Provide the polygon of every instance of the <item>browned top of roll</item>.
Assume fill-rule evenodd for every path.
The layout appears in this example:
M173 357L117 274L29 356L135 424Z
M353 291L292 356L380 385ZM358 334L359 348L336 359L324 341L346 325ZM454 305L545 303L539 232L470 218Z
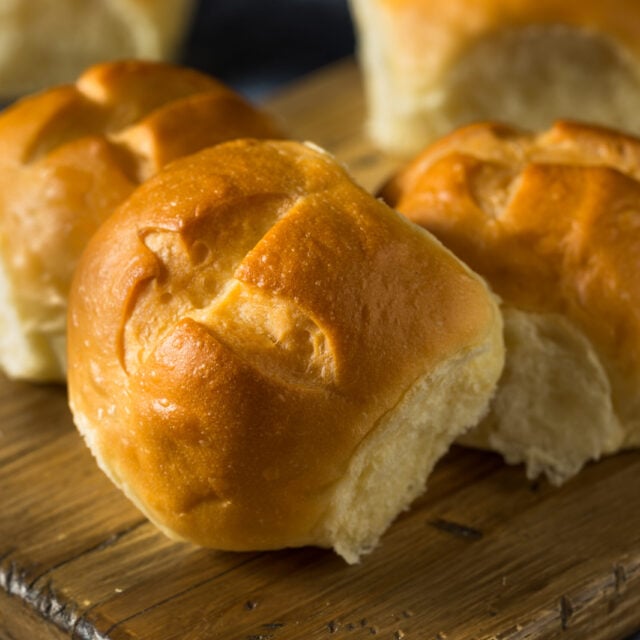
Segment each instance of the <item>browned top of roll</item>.
M231 549L275 547L307 543L355 449L418 377L484 340L495 323L495 310L483 284L426 232L409 223L354 184L342 168L326 154L294 142L235 141L180 159L139 188L93 238L77 271L71 296L69 338L69 392L77 423L107 473L165 530L205 545Z
M592 339L598 350L635 380L640 373L640 273L638 267L640 238L640 140L610 130L561 121L548 131L536 136L495 124L478 124L458 130L426 149L382 190L384 198L413 221L429 229L471 267L485 277L506 303L533 312L558 312L566 315Z
M173 159L213 144L238 137L280 137L280 133L270 118L245 102L241 97L214 79L193 70L167 64L138 61L99 64L86 71L75 84L57 87L21 100L0 114L0 249L7 272L22 300L23 313L33 329L47 331L62 324L71 275L82 250L95 229L138 184Z
M535 24L564 24L601 32L633 51L640 52L640 4L626 0L613 0L609 3L598 0L497 0L457 0L446 2L439 0L374 0L397 19L397 28L402 30L407 48L405 53L414 56L431 56L433 50L438 57L448 58L464 48L468 42L480 36L506 28L515 28Z

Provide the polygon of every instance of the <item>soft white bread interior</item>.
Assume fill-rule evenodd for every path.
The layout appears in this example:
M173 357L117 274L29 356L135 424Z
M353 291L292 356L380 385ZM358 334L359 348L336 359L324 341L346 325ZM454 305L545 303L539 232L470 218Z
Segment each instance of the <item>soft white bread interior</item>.
M369 114L369 130L374 140L384 149L407 154L417 153L427 143L461 125L483 120L499 120L534 130L545 128L558 118L578 119L640 133L640 4L623 0L448 0L350 0L359 39L359 57L364 76Z
M502 300L507 357L504 372L488 417L464 442L501 451L510 462L525 462L531 478L543 472L556 484L575 474L586 462L622 448L640 446L640 248L640 140L610 130L561 121L546 132L534 136L503 125L481 124L465 127L431 145L383 188L384 198L413 221L430 230L472 268L484 277Z
M0 114L0 365L10 377L37 380L64 380L66 356L65 341L67 298L72 274L83 247L99 225L138 184L173 159L221 141L246 136L274 138L281 135L272 120L216 80L192 70L163 63L128 61L96 65L85 72L74 85L63 85L23 99Z
M116 59L131 58L165 61L174 59L187 32L195 4L192 0L66 0L10 0L0 4L0 99L7 100L58 84L71 82L85 69L91 65Z
M350 563L372 549L389 523L423 491L429 471L454 440L483 416L504 363L500 311L484 283L436 240L360 188L329 155L311 146L293 142L242 140L221 144L176 161L138 188L92 238L76 272L70 299L68 394L75 421L103 470L141 510L168 535L218 549L243 550L309 545L332 547Z

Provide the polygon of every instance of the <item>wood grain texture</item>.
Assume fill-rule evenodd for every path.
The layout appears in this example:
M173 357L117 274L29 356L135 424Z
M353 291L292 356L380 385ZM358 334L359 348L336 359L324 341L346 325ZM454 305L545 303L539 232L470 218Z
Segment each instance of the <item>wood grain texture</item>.
M172 542L154 529L102 475L72 425L64 388L13 383L0 378L0 640L77 638L87 640L196 640L214 638L277 640L296 638L371 638L436 640L619 639L640 627L640 453L626 453L592 465L561 489L527 482L520 467L506 467L496 455L455 448L436 468L426 494L390 528L378 549L357 566L348 566L330 551L314 549L287 550L274 553L219 553ZM349 62L317 75L271 101L269 108L283 118L295 137L311 140L333 151L369 189L374 189L399 162L373 150L362 133L363 102L355 66Z

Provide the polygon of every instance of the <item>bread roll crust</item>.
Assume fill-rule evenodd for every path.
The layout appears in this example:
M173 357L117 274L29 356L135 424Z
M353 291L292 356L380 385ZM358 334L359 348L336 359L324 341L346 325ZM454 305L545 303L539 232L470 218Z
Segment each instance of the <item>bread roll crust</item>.
M630 373L640 371L640 318L632 301L640 301L640 280L629 276L636 271L636 252L640 247L640 237L637 233L640 192L640 140L591 126L559 121L550 131L536 137L501 125L480 124L458 130L424 152L383 190L383 197L412 219L433 231L452 251L489 280L496 293L510 304L535 312L564 313L607 354Z
M432 59L446 59L453 56L480 35L505 28L536 24L563 24L579 26L606 33L633 51L640 51L640 8L626 0L614 0L604 3L594 0L516 0L458 0L444 4L435 0L375 0L390 15L396 13L399 17L398 27L407 39L407 46L411 56L419 57L431 53ZM432 38L430 47L428 37Z
M547 132L535 135L494 123L472 125L452 133L425 150L383 189L385 199L415 222L430 230L472 268L486 278L506 309L510 308L539 317L559 316L590 342L608 377L605 403L611 400L613 415L601 421L609 425L602 433L601 445L586 459L639 443L640 400L637 391L640 377L640 283L636 258L640 249L640 140L611 130L569 122L559 122ZM553 366L549 367L547 387L553 386ZM496 417L502 430L509 428L505 420ZM559 470L555 477L563 480L568 472ZM580 401L570 403L579 412Z
M489 361L461 393L461 405L471 393L477 399L473 416L464 416L465 424L443 425L441 456L451 439L484 409L502 364L499 314L484 284L436 241L360 189L328 155L300 143L244 140L224 144L177 161L137 189L93 237L75 276L70 305L69 348L69 394L76 422L104 470L153 521L171 535L222 549L260 549L309 544L335 545L324 521L335 506L336 488L348 473L351 459L418 379L457 359L486 357ZM342 554L354 561L363 550L360 538Z
M63 0L53 3L46 0L17 0L5 3L0 10L0 96L4 101L55 85L72 81L90 65L125 58L168 61L175 60L185 37L195 6L194 0L97 0L91 3L80 0Z
M104 219L129 195L136 185L171 160L220 141L245 136L274 138L281 135L275 123L221 83L193 70L166 64L135 61L99 64L86 71L74 85L66 85L26 98L0 114L0 261L8 286L1 314L17 313L17 327L0 350L0 362L12 377L62 381L65 376L64 338L67 295L71 277L83 247Z
M426 144L460 126L479 121L498 119L536 130L550 126L558 118L574 118L640 133L640 122L635 105L640 94L640 6L623 0L610 2L541 0L456 0L445 3L434 0L351 0L358 37L359 56L364 75L369 115L369 129L375 141L385 149L409 155L419 152Z

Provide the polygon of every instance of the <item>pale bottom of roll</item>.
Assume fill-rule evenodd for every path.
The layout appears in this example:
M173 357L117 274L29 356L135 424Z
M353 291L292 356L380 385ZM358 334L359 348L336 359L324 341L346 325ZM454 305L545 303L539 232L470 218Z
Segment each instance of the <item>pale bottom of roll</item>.
M462 355L442 365L431 374L421 377L404 395L396 407L387 413L353 456L347 473L337 486L329 509L315 534L317 545L331 547L349 563L354 563L376 546L381 536L398 514L409 508L411 502L425 491L427 479L436 463L448 450L456 437L478 422L487 411L502 356L497 354L494 346L485 345Z
M0 259L0 365L10 378L37 381L58 381L64 379L66 368L66 342L64 330L64 322L60 322L60 317L64 318L64 314L56 313L48 326L38 326L33 313L25 308L27 304L11 282L3 263Z
M525 463L529 479L545 474L552 483L558 485L575 475L587 462L617 451L625 445L625 432L613 407L610 381L600 359L586 337L563 317L555 314L536 314L505 308L503 312L505 327L506 364L490 412L480 426L467 434L460 440L463 444L498 451L511 464Z

